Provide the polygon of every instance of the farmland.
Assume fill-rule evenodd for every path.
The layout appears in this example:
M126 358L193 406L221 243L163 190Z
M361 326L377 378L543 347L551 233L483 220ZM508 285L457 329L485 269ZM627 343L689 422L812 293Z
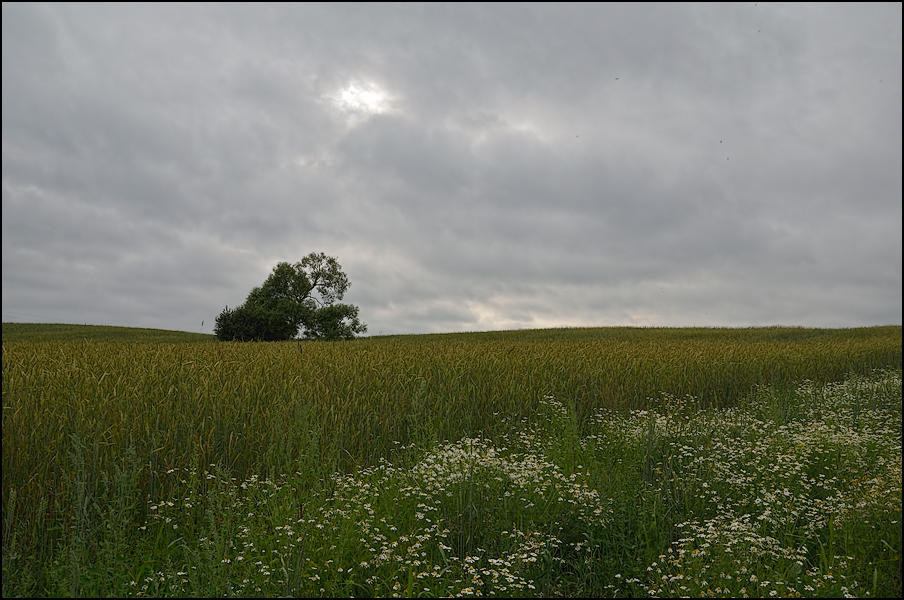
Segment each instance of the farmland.
M901 326L827 330L798 328L686 329L595 328L373 337L347 342L215 343L206 335L151 330L3 324L3 595L505 596L857 595L901 595Z

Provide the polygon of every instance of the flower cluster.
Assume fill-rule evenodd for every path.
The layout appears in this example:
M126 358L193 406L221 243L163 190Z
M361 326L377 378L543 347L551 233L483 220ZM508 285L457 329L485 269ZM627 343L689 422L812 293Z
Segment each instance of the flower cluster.
M580 552L581 542L563 542L557 535L571 524L590 529L604 527L606 507L595 490L582 483L579 472L566 476L559 467L533 452L517 453L478 438L468 438L436 448L408 470L400 470L386 463L353 476L336 477L336 491L315 522L316 529L347 537L350 523L357 529L360 549L356 562L368 573L363 582L376 595L387 585L389 595L421 593L448 595L509 595L535 587L530 575L543 567L541 557L561 561L563 545Z

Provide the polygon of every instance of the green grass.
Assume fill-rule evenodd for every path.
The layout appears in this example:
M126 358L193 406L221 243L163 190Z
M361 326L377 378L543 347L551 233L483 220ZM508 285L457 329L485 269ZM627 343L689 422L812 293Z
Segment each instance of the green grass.
M108 326L61 324L2 323L2 338L4 342L19 341L35 342L82 341L152 342L169 343L196 343L216 341L215 335L155 329Z
M901 327L813 331L809 329L577 329L364 338L346 343L164 343L141 336L100 341L10 341L3 326L3 595L266 595L515 595L664 596L691 595L899 595L901 591Z

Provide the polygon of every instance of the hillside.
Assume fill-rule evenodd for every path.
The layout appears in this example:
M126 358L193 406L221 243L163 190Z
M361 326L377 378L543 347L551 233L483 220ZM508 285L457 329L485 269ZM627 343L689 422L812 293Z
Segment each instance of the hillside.
M17 341L47 342L54 341L100 341L133 342L212 342L216 340L215 335L166 330L110 326L62 324L6 323L2 323L2 338L4 342Z
M779 326L735 328L691 327L605 327L502 330L498 331L366 336L366 339L391 343L481 342L492 343L542 342L607 340L629 342L671 342L705 340L718 340L726 342L802 342L822 338L826 340L859 339L891 336L901 338L901 326L894 325L856 328L828 329ZM215 342L215 335L170 330L93 325L18 323L2 323L2 341L27 341L36 342L61 341L168 342Z

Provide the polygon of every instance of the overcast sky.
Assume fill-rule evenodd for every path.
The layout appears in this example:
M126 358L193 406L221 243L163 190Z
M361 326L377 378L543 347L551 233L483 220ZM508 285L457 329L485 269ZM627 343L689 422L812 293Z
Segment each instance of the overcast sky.
M644 4L344 5L331 4L47 5L2 3L2 321L100 324L211 332L219 311L241 304L277 263L320 251L337 258L352 284L343 301L357 305L370 335L580 326L864 326L902 323L902 4Z

